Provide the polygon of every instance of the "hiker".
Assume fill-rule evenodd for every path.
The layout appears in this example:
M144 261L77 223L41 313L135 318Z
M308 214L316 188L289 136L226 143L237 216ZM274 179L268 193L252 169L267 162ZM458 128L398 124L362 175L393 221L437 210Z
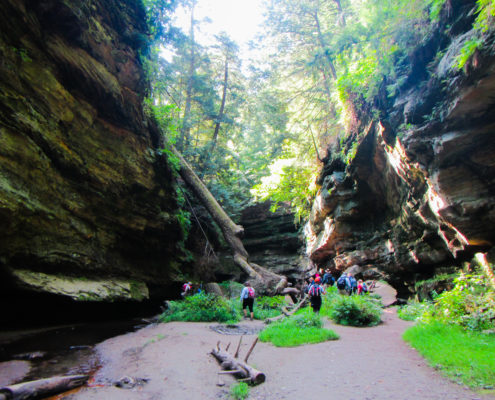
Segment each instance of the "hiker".
M344 271L338 279L337 282L337 289L339 290L339 294L344 295L348 293L347 289L349 285L348 278L347 280L347 275Z
M192 287L192 283L191 282L187 282L183 284L182 289L181 295L183 298L191 291Z
M332 287L335 282L335 280L333 276L330 271L330 270L326 269L325 274L323 276L322 284L327 285Z
M359 279L357 283L357 294L359 295L363 295L367 293L368 291L368 289L365 282L363 280Z
M250 320L252 321L254 317L253 309L255 294L254 288L252 288L250 282L246 282L244 288L242 289L240 297L242 301L242 305L244 316L244 318L247 318L247 308L249 308L250 312Z
M311 306L313 309L314 313L319 313L321 307L322 301L321 295L326 293L325 292L324 288L320 285L320 278L316 278L314 284L310 287L309 292Z
M357 291L357 282L353 275L349 273L347 277L348 283L349 286L347 290L349 295L355 294Z

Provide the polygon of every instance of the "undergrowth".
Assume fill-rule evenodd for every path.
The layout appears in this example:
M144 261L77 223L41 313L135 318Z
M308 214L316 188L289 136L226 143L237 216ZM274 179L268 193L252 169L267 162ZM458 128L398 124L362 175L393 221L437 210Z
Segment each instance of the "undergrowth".
M237 322L241 320L241 311L236 300L228 300L222 297L212 294L201 293L189 296L182 300L169 302L169 307L159 318L160 322L179 321L206 322L214 321L223 322Z
M266 296L263 296L256 298L255 302L254 313L254 319L262 320L280 315L282 307L287 305L286 301L284 296L272 296L274 297Z
M324 328L320 316L307 309L303 313L286 318L281 321L271 324L259 334L259 339L263 342L270 342L279 347L292 347L304 344L317 343L329 340L335 340L340 337L334 331Z

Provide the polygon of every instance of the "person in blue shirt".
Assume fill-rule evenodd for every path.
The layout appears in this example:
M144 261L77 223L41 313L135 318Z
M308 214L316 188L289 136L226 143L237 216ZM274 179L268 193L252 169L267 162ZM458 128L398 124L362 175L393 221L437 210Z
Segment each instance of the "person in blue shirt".
M246 282L244 287L241 292L240 298L242 302L242 306L244 315L244 318L247 318L247 308L249 308L251 321L253 320L254 316L253 309L255 293L254 288L252 288L250 282Z

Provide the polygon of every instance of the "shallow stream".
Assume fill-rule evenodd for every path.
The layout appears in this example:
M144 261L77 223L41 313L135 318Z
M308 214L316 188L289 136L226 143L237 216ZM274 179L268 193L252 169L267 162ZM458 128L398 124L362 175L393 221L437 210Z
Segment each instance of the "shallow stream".
M145 325L142 319L131 320L87 323L44 327L42 328L5 331L0 331L0 387L17 382L12 382L13 371L8 371L13 365L8 361L17 360L24 360L30 368L26 375L18 382L46 378L58 375L79 374L90 374L98 368L98 360L94 350L95 345L109 338L133 331Z

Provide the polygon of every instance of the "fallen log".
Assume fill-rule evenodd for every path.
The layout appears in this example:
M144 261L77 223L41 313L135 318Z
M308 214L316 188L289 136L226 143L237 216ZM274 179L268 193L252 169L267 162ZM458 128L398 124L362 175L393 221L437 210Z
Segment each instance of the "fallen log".
M265 319L265 324L269 324L270 323L275 322L285 317L288 317L292 315L300 309L305 303L309 296L307 293L300 302L289 312L286 311L288 310L282 310L282 314L275 317Z
M43 398L70 390L85 384L90 377L87 375L72 375L68 376L60 376L21 383L0 388L0 400L25 400L39 398Z
M238 353L237 349L235 357L226 351L220 349L220 343L217 343L217 348L212 350L211 353L221 364L223 371L218 374L231 374L245 381L249 381L255 385L265 382L265 374L246 363L259 338L256 338L243 361L238 359L237 360ZM242 338L241 336L238 347L239 349Z

